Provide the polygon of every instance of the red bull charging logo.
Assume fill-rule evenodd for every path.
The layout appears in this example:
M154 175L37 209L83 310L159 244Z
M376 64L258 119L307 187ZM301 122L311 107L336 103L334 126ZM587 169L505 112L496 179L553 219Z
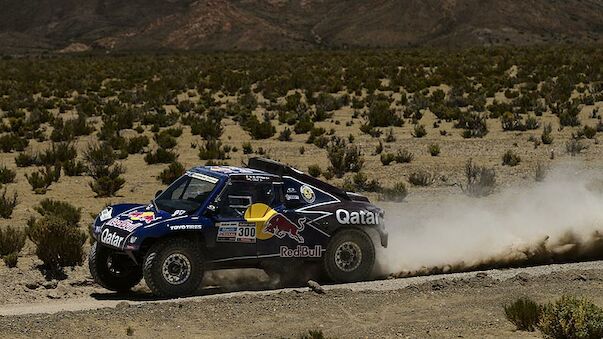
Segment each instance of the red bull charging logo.
M285 216L266 205L257 203L250 206L245 213L245 218L248 222L252 222L256 224L256 238L260 240L266 240L274 236L278 237L280 240L286 236L300 243L304 243L304 238L300 233L304 230L305 226L306 218L302 218L298 220L298 223L295 223Z
M155 213L151 211L146 211L142 212L136 211L137 212L132 212L128 214L128 217L132 220L142 221L148 224L149 223L153 222L155 219Z

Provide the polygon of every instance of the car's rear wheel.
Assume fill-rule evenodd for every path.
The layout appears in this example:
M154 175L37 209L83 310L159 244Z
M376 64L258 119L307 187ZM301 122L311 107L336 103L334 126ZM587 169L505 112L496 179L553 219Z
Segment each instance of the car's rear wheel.
M202 280L204 272L204 261L203 256L197 244L190 240L181 238L175 238L162 241L152 246L145 258L143 270L145 281L153 293L158 296L165 297L177 297L190 295L196 292Z
M329 278L336 282L354 282L369 279L375 262L375 249L371 238L363 231L356 229L345 229L335 234L329 243L324 258L324 266Z
M90 271L93 278L99 285L109 290L120 292L124 292L128 291L139 283L143 277L141 268L124 255L119 255L114 251L95 242L91 248L88 262Z

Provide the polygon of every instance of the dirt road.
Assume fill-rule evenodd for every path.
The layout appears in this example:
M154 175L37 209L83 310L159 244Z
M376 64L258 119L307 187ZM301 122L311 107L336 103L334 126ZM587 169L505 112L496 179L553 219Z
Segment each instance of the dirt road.
M325 286L326 293L321 295L304 288L264 291L240 291L228 293L204 295L176 300L153 300L145 292L124 297L109 293L94 293L90 296L38 303L0 306L0 337L124 337L127 333L141 337L158 336L162 337L251 338L297 337L301 333L310 329L321 329L328 336L346 338L403 337L534 337L536 333L514 332L512 325L505 320L501 305L520 296L529 296L540 302L546 302L565 294L586 296L603 306L603 261L593 262L419 277Z

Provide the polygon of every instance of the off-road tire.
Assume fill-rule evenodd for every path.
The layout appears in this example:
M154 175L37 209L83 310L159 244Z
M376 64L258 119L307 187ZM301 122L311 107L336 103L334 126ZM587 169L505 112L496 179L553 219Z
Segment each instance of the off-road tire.
M204 264L205 263L203 255L199 248L199 244L187 239L181 238L174 238L158 242L150 248L145 258L143 268L143 273L146 284L156 296L163 297L178 297L193 295L198 289L203 277L205 269ZM184 256L190 265L188 277L180 283L176 284L170 283L165 277L163 272L165 260L173 255Z
M141 268L133 263L126 265L128 266L121 265L122 272L116 273L109 268L109 258L116 259L110 256L114 251L95 242L91 247L88 259L89 270L94 280L103 287L109 290L119 292L127 292L141 281L143 276Z
M329 278L335 282L342 283L362 281L370 278L375 262L375 250L374 245L369 235L362 231L357 229L345 229L335 234L330 241L323 259L324 268ZM336 257L338 249L345 244L349 247L353 247L360 250L361 257L357 266L349 271L341 269L336 262Z

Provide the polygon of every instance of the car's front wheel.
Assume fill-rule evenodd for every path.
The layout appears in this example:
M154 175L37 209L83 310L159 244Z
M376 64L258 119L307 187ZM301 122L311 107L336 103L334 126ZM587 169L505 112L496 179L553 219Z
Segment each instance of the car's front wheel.
M103 287L109 290L120 292L127 292L141 281L142 277L142 272L141 268L124 255L119 255L114 251L95 242L91 248L88 262L91 275L96 282Z
M375 262L375 249L371 238L363 231L356 229L345 229L335 234L329 243L324 258L324 266L329 278L336 282L355 282L369 279Z
M202 280L204 272L204 261L203 256L197 244L190 240L181 238L175 238L162 241L152 246L145 258L143 270L145 281L153 293L158 296L165 297L178 297L190 295L196 292Z

